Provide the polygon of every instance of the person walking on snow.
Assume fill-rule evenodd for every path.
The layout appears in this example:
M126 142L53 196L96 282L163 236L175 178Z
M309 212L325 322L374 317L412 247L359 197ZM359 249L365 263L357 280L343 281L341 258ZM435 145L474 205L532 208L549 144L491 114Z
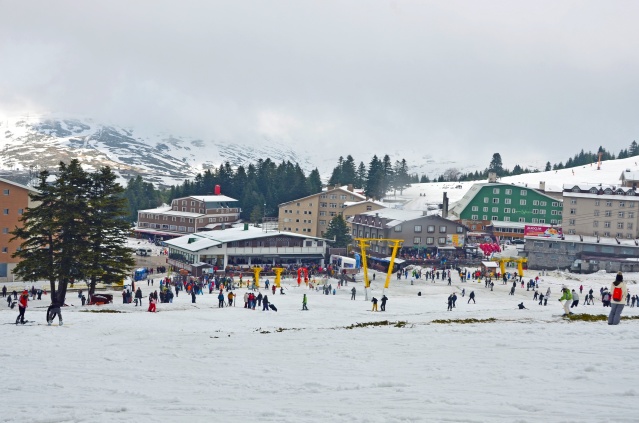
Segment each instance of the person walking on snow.
M356 292L356 290L354 286L351 290L351 300L355 300Z
M373 311L378 311L378 304L377 306L378 301L377 298L373 297L371 301L373 303L372 310Z
M562 297L558 300L559 302L564 301L563 306L565 312L564 316L569 316L567 315L574 314L570 311L569 307L571 303L572 305L572 296L571 292L567 287L563 286L562 289Z
M450 294L447 300L448 306L447 311L452 311L453 305L453 296L454 295Z
M52 303L48 308L47 311L47 324L50 326L56 316L59 318L59 325L62 326L63 322L61 314L60 306L54 299Z
M263 306L262 311L268 311L269 309L269 301L267 295L264 295L261 301Z
M381 299L381 311L385 311L385 309L386 303L388 299L384 294L383 297Z
M19 304L19 314L17 318L16 319L16 325L19 323L25 324L26 322L24 318L26 309L28 305L28 291L25 289L21 295L19 301L18 306Z
M308 311L307 304L307 295L305 294L303 295L302 304L302 311Z
M571 292L573 301L572 302L570 308L577 307L579 304L579 294L573 289Z
M626 283L623 280L622 272L618 272L616 276L615 282L612 283L610 290L612 293L610 304L611 310L608 319L608 325L616 325L620 324L621 314L624 307L624 300L626 296L628 291Z
M475 295L474 291L471 291L470 295L469 293L469 299L467 303L470 303L471 299L475 305L476 302L475 301Z

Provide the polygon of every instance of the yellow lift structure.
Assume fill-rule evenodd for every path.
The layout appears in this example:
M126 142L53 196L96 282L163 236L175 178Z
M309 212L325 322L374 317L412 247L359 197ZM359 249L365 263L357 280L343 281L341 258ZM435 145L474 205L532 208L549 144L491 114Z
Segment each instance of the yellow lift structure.
M505 263L509 262L513 262L517 263L518 271L519 275L523 276L523 263L527 263L527 258L519 257L506 257L502 258L494 258L491 260L499 262L502 277L506 272L505 267Z
M366 248L370 246L372 242L387 242L393 249L385 282L384 289L389 288L390 281L397 252L403 241L399 239L373 238L354 238L359 243L362 260L362 265L365 287L366 288L370 288L370 281L368 277L368 272Z

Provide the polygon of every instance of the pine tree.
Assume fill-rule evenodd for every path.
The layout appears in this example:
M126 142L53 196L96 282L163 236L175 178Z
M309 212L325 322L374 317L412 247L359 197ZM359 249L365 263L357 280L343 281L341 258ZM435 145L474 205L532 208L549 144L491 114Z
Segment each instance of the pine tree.
M494 153L491 161L489 165L488 170L492 172L495 172L497 176L503 176L504 171L501 156L499 153Z
M375 154L370 162L367 174L368 176L365 187L365 195L369 198L380 200L384 197L384 171L382 163Z
M551 169L551 164L548 160L547 164L546 162L545 171L550 171Z
M639 147L636 141L633 140L628 150L629 157L633 157L639 155Z
M363 162L360 162L357 169L356 178L354 185L358 188L365 188L366 181L368 176L366 167Z
M94 294L96 282L113 283L121 281L129 272L135 263L130 251L126 245L126 239L131 226L124 218L126 201L123 195L124 190L116 181L116 176L109 167L105 167L90 175L91 185L88 197L89 210L85 217L88 224L88 231L87 236L90 246L87 259L91 265L88 270L89 282L89 295Z
M307 179L307 184L309 195L321 192L322 188L322 184L321 179L319 172L316 167L309 175Z
M330 239L335 239L333 246L336 248L346 248L349 244L351 240L349 233L350 231L346 222L340 213L332 218L326 231L323 238Z

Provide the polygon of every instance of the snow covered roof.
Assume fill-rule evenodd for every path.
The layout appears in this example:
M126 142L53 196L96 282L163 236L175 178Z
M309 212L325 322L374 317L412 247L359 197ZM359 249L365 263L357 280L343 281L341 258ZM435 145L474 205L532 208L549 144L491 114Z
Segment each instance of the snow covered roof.
M226 243L247 240L271 237L281 235L304 239L325 240L322 238L308 236L290 232L265 231L261 228L250 226L246 229L242 226L218 231L200 232L176 238L165 242L169 245L189 251L197 251ZM192 240L189 244L189 239L196 239Z
M511 222L499 221L491 221L491 225L495 228L516 228L523 229L527 225L531 225L531 223L516 222L510 221Z
M526 236L525 240L552 241L578 243L597 243L603 245L618 245L630 247L639 247L634 239L625 239L619 238L618 241L614 238L606 237L599 237L599 243L596 236L574 235L568 235L564 234L563 239L559 238L548 238L533 236Z
M196 200L208 203L209 202L234 202L239 201L235 199L224 195L208 195L200 196L194 195L196 196L190 196L187 198L192 198Z
M302 201L309 198L315 197L326 194L335 192L337 191L344 192L362 200L366 200L366 196L360 194L356 192L348 190L348 186L343 186L336 188L330 189L304 197L279 204L278 207L288 204L297 202Z
M401 222L416 219L423 216L423 212L415 210L406 210L390 208L384 208L379 210L369 211L361 214L363 215L384 218Z
M139 210L138 213L159 214L192 218L200 217L206 215L202 213L185 212L172 210L171 206L164 205L154 209Z

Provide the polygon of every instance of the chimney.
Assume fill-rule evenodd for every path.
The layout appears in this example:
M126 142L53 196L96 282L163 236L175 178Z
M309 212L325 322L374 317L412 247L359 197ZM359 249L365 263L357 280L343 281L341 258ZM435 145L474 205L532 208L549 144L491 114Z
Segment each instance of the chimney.
M488 182L491 183L495 183L497 179L497 176L495 172L489 172L488 175Z
M540 181L539 184L539 190L545 192L545 181Z
M443 194L442 212L442 216L443 218L447 218L448 214L449 200L445 191Z
M353 192L353 186L352 184L348 184L347 189L348 191Z

